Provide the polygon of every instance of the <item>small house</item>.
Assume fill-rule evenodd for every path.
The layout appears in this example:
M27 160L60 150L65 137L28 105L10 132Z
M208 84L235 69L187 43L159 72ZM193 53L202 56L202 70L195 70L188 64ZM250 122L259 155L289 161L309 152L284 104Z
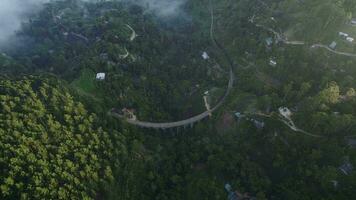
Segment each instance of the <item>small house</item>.
M277 63L275 60L271 59L270 58L269 65L274 67L278 64Z
M350 37L347 37L346 40L351 43L354 41L354 38Z
M130 120L132 120L136 121L137 119L136 115L134 114L135 112L135 110L131 109L124 108L123 107L122 112L124 115L124 117Z
M356 148L356 139L348 139L347 142L348 146L353 147L351 148Z
M356 18L353 18L351 21L351 25L356 25Z
M225 187L224 185L226 192L227 190L228 196L228 198L226 199L231 200L238 200L240 199L237 193L233 191L233 190L230 184L225 184Z
M344 37L349 37L349 34L343 32L339 32L339 36Z
M353 165L348 161L346 162L344 162L339 168L340 171L346 175L349 175L353 170Z
M284 117L288 119L291 117L292 113L287 107L283 107L279 108L279 113Z
M202 56L204 60L206 60L210 59L210 58L207 52L203 52Z
M273 40L270 36L268 39L267 37L265 41L267 45L267 46L271 46L273 44Z
M236 112L235 115L238 119L240 119L244 117L246 116L239 112Z
M230 184L225 184L225 189L227 192L231 192L232 190L232 188Z
M104 73L97 73L96 78L98 80L105 80L106 76L106 74Z
M262 122L257 120L253 120L254 123L257 129L262 130L265 126L265 122Z
M329 46L329 48L334 50L336 48L337 44L334 40Z

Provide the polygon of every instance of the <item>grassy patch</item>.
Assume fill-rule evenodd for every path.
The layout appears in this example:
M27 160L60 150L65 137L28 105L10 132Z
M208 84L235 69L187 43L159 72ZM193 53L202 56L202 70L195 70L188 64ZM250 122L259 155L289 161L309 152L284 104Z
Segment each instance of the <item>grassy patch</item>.
M89 93L93 93L91 92L95 91L95 73L89 69L84 69L83 71L82 69L81 75L80 77L72 82L72 84L74 87L79 89L83 91L84 92Z

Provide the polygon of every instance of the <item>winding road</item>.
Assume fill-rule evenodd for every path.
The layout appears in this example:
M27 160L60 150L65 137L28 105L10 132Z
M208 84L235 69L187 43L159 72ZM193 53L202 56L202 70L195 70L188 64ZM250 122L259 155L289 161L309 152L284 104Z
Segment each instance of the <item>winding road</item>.
M214 13L212 5L211 8L211 22L210 33L211 39L213 43L222 53L225 58L228 62L230 67L229 78L229 82L226 90L224 95L220 99L218 103L211 109L193 117L184 120L172 122L168 122L158 123L141 121L137 120L133 120L126 118L121 114L117 113L115 109L110 110L109 113L112 116L119 119L124 119L130 124L140 127L144 128L163 129L167 129L181 127L192 126L196 123L206 118L207 118L223 104L230 93L234 83L234 79L233 68L234 64L228 53L224 48L217 40L214 35Z
M305 45L307 44L303 41L290 41L287 39L281 34L271 28L269 28L263 25L257 24L255 24L255 26L266 30L272 33L277 37L279 41L281 41L286 44L291 45ZM356 57L356 54L349 53L345 52L337 51L333 49L332 50L329 46L321 44L314 44L310 46L313 49L319 48L323 48L327 50L332 53L339 55L351 57Z
M266 30L272 33L276 36L279 41L281 41L286 44L293 45L304 45L305 43L306 42L300 41L290 41L287 39L281 34L271 28L269 28L263 25L257 24L255 24L255 26Z
M325 45L319 44L315 44L310 47L312 48L323 48L335 54L346 56L351 57L356 57L356 54L346 53L348 52L342 52L334 50L329 47Z

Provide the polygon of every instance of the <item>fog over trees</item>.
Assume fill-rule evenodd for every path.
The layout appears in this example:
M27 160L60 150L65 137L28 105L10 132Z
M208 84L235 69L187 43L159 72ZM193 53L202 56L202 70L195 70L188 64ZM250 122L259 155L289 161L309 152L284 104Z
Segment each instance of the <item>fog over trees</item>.
M222 199L294 200L327 199L345 200L356 199L356 4L355 0L143 0L0 0L0 200L25 199L181 200ZM178 120L180 127L170 128L156 124L175 124ZM207 116L195 124L199 116ZM141 128L142 123L151 128Z
M29 16L37 12L42 8L44 3L47 3L51 0L1 0L0 5L0 45L4 44L9 37L14 35L16 31L20 28L22 23L27 21ZM161 17L166 17L177 16L181 14L181 9L184 4L187 0L111 0L114 1L124 1L138 5L150 12L154 13ZM78 0L78 2L96 2L100 0Z
M16 30L17 30L21 27L21 23L25 20L27 19L28 15L38 11L41 7L42 4L48 1L49 0L1 0L0 5L0 44L5 42L9 36L13 35Z

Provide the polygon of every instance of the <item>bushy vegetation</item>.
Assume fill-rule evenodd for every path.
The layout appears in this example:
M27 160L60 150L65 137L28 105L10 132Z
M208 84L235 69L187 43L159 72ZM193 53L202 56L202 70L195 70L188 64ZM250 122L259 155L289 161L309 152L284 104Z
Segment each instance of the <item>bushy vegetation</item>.
M125 155L125 146L114 145L109 135L100 125L96 115L87 111L83 104L75 100L68 90L60 86L60 82L54 82L47 79L30 77L16 80L0 80L0 96L1 100L0 111L0 138L1 159L0 163L1 169L1 183L2 199L91 199L95 197L103 185L113 180L112 167L114 163L110 163L112 157Z
M5 76L0 79L0 188L3 199L222 199L226 199L225 183L230 183L234 189L259 199L355 199L356 181L355 167L346 174L340 169L345 163L356 167L356 148L350 142L356 138L356 71L354 67L354 58L336 54L324 49L310 48L314 44L328 45L332 41L338 41L337 50L353 53L355 45L338 36L338 31L347 31L351 36L356 30L349 22L355 15L356 5L352 0L333 1L225 0L216 1L194 0L187 2L183 12L190 16L162 19L136 5L110 1L93 3L68 0L50 2L17 33L19 38L27 38L27 47L0 55L0 70ZM109 109L132 108L141 121L170 121L183 119L204 111L203 93L209 90L213 104L227 86L226 60L210 41L211 22L214 18L214 34L227 51L234 64L235 85L223 106L210 118L192 127L161 131L135 128L107 115ZM279 112L280 107L288 107L292 113L288 122ZM97 72L106 72L106 79L102 81L94 80ZM289 45L286 40L303 41L303 45ZM205 61L201 56L205 50L211 58ZM283 36L284 41L277 37L272 30ZM273 44L266 44L267 38L272 38ZM277 65L270 65L272 59Z

